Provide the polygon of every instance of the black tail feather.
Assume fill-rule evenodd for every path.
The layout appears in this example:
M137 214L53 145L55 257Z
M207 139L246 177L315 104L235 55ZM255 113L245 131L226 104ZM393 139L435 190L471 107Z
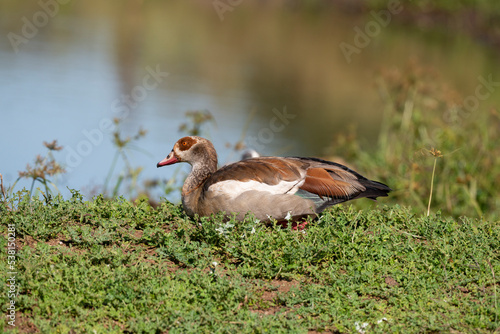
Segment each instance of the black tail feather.
M359 180L362 185L366 188L366 190L362 192L352 199L357 198L362 198L364 197L376 200L377 197L384 197L388 196L388 193L393 190L386 185L385 184L367 179L362 179L364 180Z

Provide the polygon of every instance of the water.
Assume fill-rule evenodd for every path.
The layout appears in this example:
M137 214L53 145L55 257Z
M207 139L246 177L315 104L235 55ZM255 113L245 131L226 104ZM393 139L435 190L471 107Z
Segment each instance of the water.
M451 32L422 31L394 23L383 29L348 62L339 47L341 42L354 43L354 27L364 27L370 16L348 16L331 8L325 14L245 4L223 14L223 21L209 2L145 2L133 0L125 2L71 1L58 7L53 17L36 2L4 4L0 6L0 35L5 36L0 46L0 107L2 130L0 146L0 169L6 185L12 184L28 162L32 163L36 155L46 153L41 142L56 139L65 149L55 155L70 171L56 183L65 195L66 187L82 189L87 193L103 184L114 154L110 133L100 127L115 117L121 118L123 134L133 135L141 126L149 133L137 143L143 152L130 152L131 165L144 167L143 177L169 179L175 168L156 169L156 163L167 155L175 141L182 136L178 126L186 120L184 113L189 110L209 110L215 117L216 125L208 127L205 134L213 140L223 162L238 159L225 144L239 141L247 124L246 142L264 154L319 156L325 154L325 148L334 144L335 135L354 124L365 142L375 142L379 131L383 108L375 84L376 72L384 66L404 66L412 58L434 67L459 90L465 94L474 92L478 75L499 77L495 51ZM40 26L26 42L13 46L8 37L10 32L21 36L27 20ZM489 103L499 100L499 93L495 92ZM29 186L30 182L22 181L17 187Z

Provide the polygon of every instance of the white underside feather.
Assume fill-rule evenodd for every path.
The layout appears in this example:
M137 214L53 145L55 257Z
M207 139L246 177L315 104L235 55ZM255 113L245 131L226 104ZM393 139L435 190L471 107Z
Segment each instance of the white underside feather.
M304 180L296 181L280 181L277 185L272 185L252 180L247 181L225 180L211 185L208 189L208 192L215 196L222 195L227 195L234 198L249 190L268 192L272 194L295 194L299 188L304 182Z

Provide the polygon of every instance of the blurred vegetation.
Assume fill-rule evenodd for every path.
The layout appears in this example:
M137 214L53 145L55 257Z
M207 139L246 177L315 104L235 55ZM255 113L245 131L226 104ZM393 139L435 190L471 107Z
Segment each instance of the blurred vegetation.
M440 0L436 1L428 0L401 0L400 2L404 5L408 5L416 9L424 10L437 9L448 11L455 11L459 9L474 9L482 12L486 14L500 14L500 4L494 0ZM388 1L380 0L368 0L364 1L359 1L365 3L372 7L380 7L387 6Z
M141 148L134 144L136 142L146 135L147 131L140 129L133 137L127 136L123 139L120 128L120 119L114 119L115 129L112 134L113 137L112 142L116 150L109 170L103 186L102 193L106 196L116 197L120 194L127 194L129 198L138 195L138 178L142 170L142 167L133 168L128 157L128 152L131 150L139 151L145 153ZM125 167L119 174L111 194L109 194L109 185L117 164L119 157L123 162ZM124 182L127 183L125 193L121 188Z
M208 123L214 125L215 125L215 120L211 112L207 110L193 110L185 112L185 116L188 120L186 122L181 124L178 131L194 136L202 136L206 135L202 130Z
M374 149L368 149L369 145L358 140L356 130L352 128L349 133L339 135L327 152L331 155L343 157L346 161L354 163L355 168L369 177L386 183L394 189L388 198L379 199L385 204L390 203L411 206L418 212L422 213L426 211L431 190L431 180L434 174L434 186L431 207L434 212L439 211L446 215L481 217L494 220L499 220L500 192L497 186L500 182L500 112L485 101L479 101L478 107L470 111L464 109L463 103L466 98L450 88L440 77L436 70L422 65L417 62L412 62L404 69L393 68L382 70L377 80L380 93L385 103L385 111L383 123L378 142ZM433 149L438 149L443 156L436 161Z
M36 197L40 193L46 197L52 196L53 192L48 185L51 185L58 194L59 191L56 185L50 178L63 174L66 172L63 166L56 160L53 152L59 151L63 149L63 147L58 145L56 140L49 142L44 142L43 145L48 149L47 156L37 155L33 166L28 163L24 171L19 171L19 177L13 184L8 187L8 192L12 193L18 181L24 178L33 180L32 181L29 193L29 197L35 195ZM34 188L36 182L40 183L45 191L44 192L38 188ZM2 192L3 190L3 179L2 181ZM3 196L6 196L5 192Z

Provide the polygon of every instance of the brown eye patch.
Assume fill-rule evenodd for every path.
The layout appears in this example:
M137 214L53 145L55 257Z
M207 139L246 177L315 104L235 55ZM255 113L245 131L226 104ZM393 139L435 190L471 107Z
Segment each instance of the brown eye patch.
M178 142L179 148L181 151L185 151L190 149L196 142L196 140L190 137L182 137Z

